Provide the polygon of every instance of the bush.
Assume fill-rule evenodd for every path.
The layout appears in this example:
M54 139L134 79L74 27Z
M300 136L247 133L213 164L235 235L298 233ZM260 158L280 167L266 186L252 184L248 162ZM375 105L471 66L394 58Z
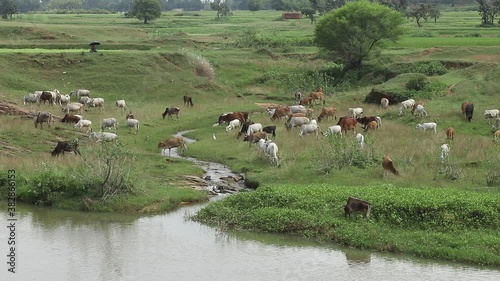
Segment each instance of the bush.
M418 77L412 78L405 84L405 88L409 90L412 90L419 91L423 90L428 82L426 77L422 75L419 75Z
M212 81L215 80L215 71L212 65L207 59L200 55L192 53L189 51L183 48L184 49L181 49L180 53L186 57L191 65L193 65L196 75L200 76L205 77Z

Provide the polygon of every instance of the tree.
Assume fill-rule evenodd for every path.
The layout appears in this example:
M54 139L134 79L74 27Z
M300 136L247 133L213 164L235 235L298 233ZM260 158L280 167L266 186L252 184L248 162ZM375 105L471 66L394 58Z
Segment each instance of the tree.
M149 20L153 20L160 17L161 15L161 9L159 0L134 0L133 8L132 9L131 14L137 18L144 21L144 25L145 23L146 25Z
M437 21L437 19L441 16L440 11L436 5L435 5L430 8L429 13L430 17L434 19L435 25Z
M409 18L411 17L415 18L417 23L418 27L422 27L421 26L420 20L423 19L426 21L430 15L429 13L431 8L430 4L423 3L419 3L421 4L416 5L409 9L406 15L408 19Z
M251 11L259 11L262 7L262 0L249 0L247 4L247 8Z
M17 8L14 2L14 0L0 0L0 14L2 18L3 19L12 18L12 15L16 13L17 13Z
M215 0L215 1L210 3L210 5L211 9L217 11L217 17L231 16L232 14L230 7L227 0L223 2L222 0Z
M345 65L346 69L356 69L361 67L363 60L367 59L373 50L387 41L396 41L403 33L402 25L405 21L404 16L398 12L378 3L371 3L366 0L361 0L354 2L350 2L344 6L329 12L319 20L315 28L314 41L324 52L331 53L335 60Z
M500 6L498 2L499 1L494 1L495 2L491 3L493 1L486 0L478 0L476 1L480 4L479 5L478 11L481 17L481 25L490 25L494 24L494 19L499 10Z

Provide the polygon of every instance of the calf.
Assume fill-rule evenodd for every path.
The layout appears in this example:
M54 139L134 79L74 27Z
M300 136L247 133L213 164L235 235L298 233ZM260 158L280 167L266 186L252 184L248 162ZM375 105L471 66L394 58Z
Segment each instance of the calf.
M369 220L370 212L372 207L371 203L368 202L357 198L349 197L345 206L344 207L345 216L350 218L351 214L355 214L359 212L363 213L364 217Z
M329 127L325 133L323 133L324 136L328 136L330 134L342 136L342 129L340 125L334 125Z
M450 127L446 130L446 133L447 139L453 140L454 138L454 128Z
M176 107L167 107L163 113L161 114L164 120L167 115L172 119L174 114L175 116L176 114L177 120L179 117L178 115L180 111L180 108Z
M231 121L230 121L228 126L227 126L225 131L228 132L238 127L240 127L241 121L239 119L235 119Z
M76 140L68 141L59 141L54 149L51 153L52 156L58 156L61 152L64 156L64 152L74 152L76 156L77 155L81 155L79 148L78 139L74 139Z
M395 168L393 164L393 163L392 159L388 156L384 156L382 161L382 165L384 170L384 176L385 176L390 172L397 176L399 173Z
M250 120L246 121L245 121L241 127L240 131L237 135L237 139L239 139L240 136L244 134L248 131L248 127L253 124L254 124L254 122Z
M429 123L425 123L417 124L416 129L423 129L425 133L426 130L434 130L435 133L437 133L437 124L433 122L427 122Z
M176 138L171 138L166 140L162 142L160 141L158 144L158 148L161 148L162 150L162 155L165 149L168 149L169 151L169 156L171 156L171 149L173 148L180 147L182 151L187 150L187 145L186 147L185 141L183 137L174 137Z
M493 126L492 124L492 127L493 131L500 130L500 117L498 117L495 122Z
M273 140L274 139L276 135L276 126L267 126L263 128L262 127L262 131L272 135Z
M424 107L420 104L416 104L414 107L414 110L412 110L412 114L414 114L416 112L418 116L423 117L427 117L428 115Z
M190 96L184 95L183 97L184 105L191 106L191 107L193 106L192 97Z
M131 111L130 110L128 114L127 112L126 119L126 120L129 119L134 119L135 118L133 112Z
M86 101L86 105L89 107L97 107L101 109L102 110L104 110L104 99L102 98L88 98Z
M29 94L23 97L23 104L26 105L26 103L32 103L30 104L37 103L39 102L39 95L33 94Z
M370 121L365 128L365 132L368 132L370 130L374 131L375 130L378 128L378 123L375 121Z
M302 113L306 115L307 117L311 117L313 112L313 110L305 107L302 105L294 105L289 107L290 108L290 112L291 114L296 113Z
M295 103L297 103L301 100L302 96L302 93L298 91L294 94Z
M265 152L267 156L268 156L271 158L271 162L275 162L278 167L279 165L279 160L277 155L278 151L278 147L276 143L270 141L266 141L267 145Z
M363 128L366 130L369 123L375 120L380 127L379 120L381 124L381 120L380 117L376 116L372 116L368 117L364 116L365 117L356 118L357 122L365 126Z
M265 132L259 131L261 132L257 132L250 135L245 135L243 141L248 141L249 143L249 148L250 148L252 143L256 143L259 142L260 139L266 139L267 137L267 133Z

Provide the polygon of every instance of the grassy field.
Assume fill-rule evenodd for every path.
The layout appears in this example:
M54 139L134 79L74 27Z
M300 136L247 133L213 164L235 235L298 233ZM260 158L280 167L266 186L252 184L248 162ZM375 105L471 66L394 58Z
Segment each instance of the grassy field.
M235 11L232 18L216 19L215 12L163 13L161 18L147 25L120 15L70 15L32 14L1 22L0 38L0 100L13 102L34 111L45 110L61 116L60 107L22 105L21 98L32 91L58 89L65 95L78 88L90 89L92 96L105 98L105 111L91 109L83 114L98 129L102 118L116 117L120 122L118 131L127 174L134 187L131 192L117 195L103 204L86 205L80 197L62 200L56 196L53 205L61 208L132 212L159 212L174 208L183 202L204 200L207 194L190 189L182 178L183 175L202 175L203 171L188 161L162 158L156 145L179 131L195 129L186 135L197 140L183 155L225 164L263 187L274 187L294 193L312 189L324 190L341 202L346 194L323 186L333 185L359 191L356 196L372 198L375 187L389 185L391 189L455 190L490 195L497 207L500 200L500 145L492 141L491 125L481 117L484 109L500 108L500 67L499 27L480 29L478 12L444 12L436 24L429 22L419 29L411 19L406 24L407 34L395 45L383 50L379 59L367 63L369 71L360 80L336 85L326 82L321 74L336 67L319 57L312 41L314 27L308 19L282 21L279 12L267 11L251 12ZM8 115L0 115L0 172L15 168L20 178L17 194L29 201L38 183L48 177L87 169L102 156L97 153L100 147L66 124L55 124L52 128L35 129L31 120ZM337 117L344 115L349 107L363 107L366 115L381 115L383 126L377 131L365 134L366 148L360 152L355 149L353 135L339 139L310 136L299 138L297 129L287 133L282 121L271 123L263 105L293 104L293 93L298 90L309 92L322 85L327 94L326 105L337 107ZM384 111L379 105L362 103L372 89L390 89L395 92L404 92L405 74L422 71L421 62L437 62L446 68L446 73L427 77L433 88L424 93L431 97L424 100L429 117L398 116L398 104ZM223 126L213 126L218 116L226 111L250 111L252 121L278 126L276 141L279 147L280 166L273 165L256 148L236 139L235 132L226 133ZM71 155L55 158L50 156L55 140L80 138L82 159ZM116 99L124 99L142 124L138 136L127 131L124 114L113 107ZM443 164L439 159L439 147L446 142L444 131L452 125L456 131L456 139L450 142L451 158ZM384 177L380 161L384 155L390 155L401 175ZM460 104L468 99L475 103L475 114L471 123L465 122L460 112ZM161 119L161 112L169 106L181 107L180 120ZM416 130L415 125L424 121L438 123L438 134ZM405 248L378 248L371 244L347 240L337 242L381 250L405 252ZM182 106L182 95L192 95L195 106L191 108ZM100 40L99 53L89 53L87 43ZM337 123L337 119L320 123L321 131ZM251 224L247 228L264 231L281 231ZM342 224L340 206L331 217ZM331 230L309 234L327 239ZM214 69L215 78L211 79L200 70ZM439 256L425 252L420 255L453 259L457 255ZM374 218L380 218L384 209L374 208ZM487 259L478 263L498 264L496 259ZM81 174L68 178L67 183L85 176ZM316 104L313 116L317 116L321 107ZM240 217L240 227L248 223ZM381 222L374 229L387 227ZM260 215L273 217L263 211ZM294 217L294 210L286 214ZM491 251L498 256L498 248Z

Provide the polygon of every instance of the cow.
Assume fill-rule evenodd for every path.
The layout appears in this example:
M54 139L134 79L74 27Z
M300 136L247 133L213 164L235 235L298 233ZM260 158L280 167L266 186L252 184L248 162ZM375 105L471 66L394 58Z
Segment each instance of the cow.
M381 105L383 109L387 109L389 105L389 100L386 98L382 98L381 101Z
M446 131L446 135L447 139L452 140L454 139L454 129L453 127L449 127Z
M429 123L425 123L417 124L416 129L423 129L425 133L426 130L433 130L436 134L437 132L437 124L433 122L427 122Z
M128 114L127 112L126 119L126 120L129 119L134 119L135 118L133 112L131 111L130 110Z
M295 102L296 104L299 103L299 102L302 98L302 93L299 91L297 91L294 95Z
M307 117L311 117L313 112L313 110L305 107L301 105L292 105L294 106L290 106L290 112L291 114L296 113L302 113L306 115Z
M441 149L440 160L443 162L447 160L449 156L450 148L448 144L444 144L439 148Z
M388 156L384 156L382 161L382 165L384 170L384 176L388 176L386 175L390 172L397 176L399 175L399 172L394 167L392 159Z
M70 101L70 96L68 95L62 95L59 97L59 101L60 105L67 105Z
M249 125L247 131L246 130L246 135L252 135L253 133L262 132L263 127L261 123L256 123Z
M272 142L269 140L266 141L267 146L265 151L266 155L270 157L272 163L275 162L278 167L279 165L279 159L277 155L278 151L278 147L276 143Z
M324 95L323 91L321 87L319 87L316 92L313 92L309 94L309 97L312 98L312 101L318 100L319 102L316 104L321 104L321 103L325 104Z
M418 101L416 101L413 105L411 111L411 113L413 116L419 104L422 108L424 106L425 102L420 100Z
M485 110L484 113L484 118L488 120L488 123L490 123L490 119L500 117L500 110L496 109L491 109L489 110Z
M410 108L414 108L413 107L415 103L415 100L413 99L409 99L400 103L399 114L400 116L404 114L406 114L406 109Z
M240 131L237 135L237 139L239 139L240 136L244 134L248 131L248 127L253 124L254 124L254 122L250 120L246 121L245 121L241 127Z
M102 98L88 98L86 101L86 105L89 107L98 107L102 110L104 110L104 99Z
M35 103L39 103L39 96L38 96L35 94L28 94L23 97L23 104L26 105L26 103L34 104Z
M114 128L115 135L117 131L118 122L116 118L104 118L102 121L101 125L101 129L103 132L105 128Z
M267 139L267 133L265 132L260 131L255 133L254 133L250 135L245 135L243 141L248 141L249 143L249 148L250 148L252 143L256 143L259 142L260 139Z
M365 128L365 132L368 132L370 130L374 131L375 130L378 128L378 123L375 121L370 121Z
M61 121L61 122L72 123L77 123L82 119L81 115L75 115L67 113L68 114L65 114Z
M313 105L312 100L313 102L313 98L310 96L304 98L299 101L299 105L308 106L312 107Z
M285 122L285 125L288 131L295 127L301 127L302 125L310 123L310 119L306 117L292 117L290 120L290 121Z
M465 112L466 120L470 123L473 116L474 108L474 104L472 103L470 103L466 105Z
M95 140L97 141L95 142L100 142L104 141L106 142L110 142L112 141L116 143L118 138L118 135L110 132L92 132L89 134L89 138Z
M230 121L228 126L227 126L225 131L228 132L238 127L240 127L241 123L242 122L238 119L236 119L231 121Z
M38 102L39 100L39 103L43 102L44 106L47 100L51 106L55 104L55 100L52 94L52 92L48 91L43 91L40 96Z
M345 135L347 132L347 130L352 130L354 134L357 123L357 119L345 116L344 116L340 118L339 119L339 123L338 121L337 125L340 125L342 129L342 131Z
M364 129L366 130L368 125L371 121L375 121L379 127L381 125L381 121L380 117L376 116L372 116L368 117L364 116L356 119L358 123L362 124Z
M500 142L500 130L496 130L498 131L495 131L493 135L494 135L494 142Z
M116 108L117 109L119 108L123 110L124 112L127 108L127 106L125 100L121 99L123 100L118 100L115 102Z
M180 111L180 108L176 107L167 107L163 113L161 114L164 120L167 115L172 119L173 119L173 115L176 115L177 119L179 119L179 117L178 115Z
M129 133L133 127L135 130L135 134L137 134L139 129L139 122L140 124L139 120L135 119L133 119L129 118L128 120L127 118L127 126L129 129Z
M217 122L219 125L225 122L228 123L233 120L238 119L242 122L244 122L248 120L248 116L249 116L248 112L231 112L227 113L224 113L220 115L217 121Z
M74 126L74 128L81 130L83 128L87 128L87 133L92 132L92 126L91 128L92 122L90 120L80 119Z
M317 121L313 119L308 124L304 124L301 126L301 130L299 136L302 137L307 134L312 133L316 133L316 137L318 136L319 128L317 124Z
M280 119L283 117L289 116L291 113L290 107L288 106L280 106L275 109L273 114L271 117L271 121L276 121L274 120Z
M76 112L80 114L82 113L82 108L83 110L84 105L80 103L70 103L68 104L61 110L67 114L70 112Z
M169 156L171 156L171 149L173 148L180 147L181 151L187 150L187 147L185 141L183 137L175 137L166 140L162 142L160 141L158 144L158 148L161 149L162 149L162 154L164 154L164 150L167 149L169 150Z
M360 149L360 150L364 148L364 137L361 133L357 133L356 136L356 141L358 145L358 149Z
M495 122L493 126L492 124L492 129L493 131L500 130L500 117L498 117Z
M53 117L51 113L47 112L38 112L37 115L34 116L33 121L34 119L35 128L39 127L38 126L38 124L40 124L40 128L43 129L43 123L45 123L45 121L50 129L50 124L53 123Z
M79 149L78 139L74 139L76 140L68 141L59 141L54 149L51 153L52 157L58 156L61 152L64 156L64 152L74 152L75 155L79 155L81 156Z
M272 135L272 139L274 139L276 135L276 126L267 126L262 128L262 131Z
M184 105L191 106L191 107L193 106L192 97L190 96L184 95L183 97Z
M345 217L351 217L351 214L355 214L359 212L363 213L364 217L369 220L370 212L372 207L371 203L368 202L357 198L352 197L348 197L346 205L345 204L344 208Z
M78 98L82 97L83 96L90 97L90 91L86 89L77 89L77 90L70 92L70 96L74 95Z
M318 122L322 122L320 121L325 117L328 122L329 117L331 117L335 119L336 121L336 112L337 112L336 108L332 107L327 107L329 108L322 108L322 109L317 119Z
M467 105L472 104L472 102L468 101L466 101L462 103L461 108L462 116L465 116L466 113L466 109Z
M427 117L428 115L428 114L425 109L423 105L419 104L415 104L414 109L413 107L412 114L414 114L416 112L418 116L423 117Z
M349 108L348 111L347 115L348 117L357 118L361 117L363 113L363 108Z
M331 134L334 135L338 135L342 137L342 129L340 125L334 125L329 127L325 133L322 133L325 137Z

